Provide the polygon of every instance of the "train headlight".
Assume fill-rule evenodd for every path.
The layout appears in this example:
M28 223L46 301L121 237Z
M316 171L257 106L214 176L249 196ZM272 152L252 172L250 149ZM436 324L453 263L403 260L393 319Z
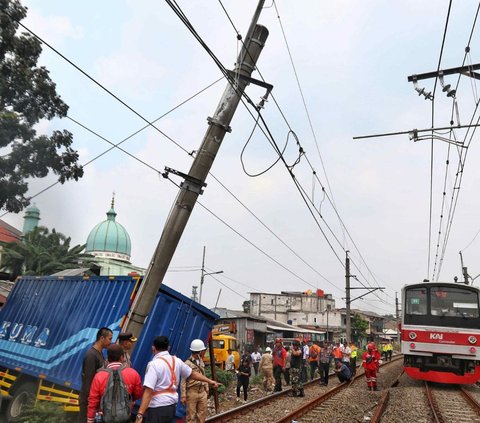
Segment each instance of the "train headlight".
M416 344L412 342L411 344L410 342L410 347L411 349L415 349L416 348Z
M408 335L411 340L413 340L417 338L417 334L414 332L409 332L409 335Z
M474 336L470 336L468 339L468 341L472 344L476 344L477 340L478 339Z
M469 351L471 352L469 353L475 354L476 352L476 348L474 347L470 347Z

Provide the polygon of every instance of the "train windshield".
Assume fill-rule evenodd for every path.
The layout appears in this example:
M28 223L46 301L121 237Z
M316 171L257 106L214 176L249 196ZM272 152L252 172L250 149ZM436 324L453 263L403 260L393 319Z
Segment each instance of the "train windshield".
M416 286L405 289L404 308L404 324L428 325L450 327L461 327L476 328L480 326L479 296L477 291L463 287L440 285L428 286Z
M427 288L415 288L406 291L406 313L414 315L427 315Z
M458 288L450 287L432 287L430 296L431 302L431 314L435 316L461 317L468 318L475 318L479 317L478 300L478 296L470 291L463 290Z

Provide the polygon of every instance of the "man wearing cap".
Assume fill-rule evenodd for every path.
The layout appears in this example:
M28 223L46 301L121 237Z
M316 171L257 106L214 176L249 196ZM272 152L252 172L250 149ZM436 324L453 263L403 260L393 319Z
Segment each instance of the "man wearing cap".
M274 378L273 377L273 362L272 351L270 347L267 347L264 354L262 355L259 366L259 371L263 376L263 384L264 390L268 392L272 390Z
M124 350L125 364L127 367L131 367L131 351L133 347L133 345L137 340L137 338L133 336L134 335L130 332L123 332L119 334L118 338L118 342L119 344L123 349Z
M208 394L209 388L207 383L191 379L192 378L187 379L183 378L181 384L181 403L186 406L187 413L186 418L186 423L204 423L206 419ZM205 375L205 365L200 355L206 348L203 341L199 339L194 339L191 343L190 347L191 355L185 362L192 370L192 372L196 372Z

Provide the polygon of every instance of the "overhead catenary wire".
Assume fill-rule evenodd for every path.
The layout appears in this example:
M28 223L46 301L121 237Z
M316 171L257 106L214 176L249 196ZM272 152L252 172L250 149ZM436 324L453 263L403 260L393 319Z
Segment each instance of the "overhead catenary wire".
M277 17L279 21L291 62L294 72L296 80L302 99L307 116L317 149L327 181L327 185L331 193L332 191L330 187L326 171L318 145L315 133L306 102L293 59L279 14L275 1L273 1L271 6L275 6L277 13ZM332 193L332 197L331 199L327 196L330 203L341 223L343 233L343 230L347 231L350 239L354 245L361 259L374 279L376 278L365 261L358 247L354 241L340 216L335 204ZM285 122L289 128L288 134L292 133L296 137L295 133L292 129L286 117L272 93L271 95L277 108L280 112ZM254 175L248 173L246 170L242 159L241 158L242 166L246 174L250 176L257 176L263 174L274 166L278 161L278 159L265 170ZM313 166L308 159L313 175L319 182L325 195L326 191L317 174ZM251 134L244 146L241 157L258 123L258 118L257 118ZM225 13L230 21L233 22L226 10L222 5ZM257 70L264 81L265 80L257 66ZM302 155L307 157L306 152L302 150ZM380 286L376 280L377 286ZM345 250L344 246L342 245L343 250ZM297 145L299 143L297 137ZM282 151L282 155L286 147Z
M220 78L215 81L206 87L182 102L155 120L151 122L142 117L142 120L146 121L148 124L124 139L119 143L115 144L111 142L104 137L72 118L68 117L70 119L75 123L112 145L113 146L90 160L82 166L86 166L99 158L143 130L151 126L155 129L162 135L183 151L191 156L193 154L188 151L164 132L160 130L153 124L163 117L170 113L224 78ZM40 41L78 70L85 76L134 113L138 115L137 112L112 92L97 81L86 72L80 68L62 54L56 49L24 25L21 24L23 28L29 32ZM119 149L136 160L141 162L145 165L158 173L161 171L139 159L125 150ZM45 192L59 183L57 181L29 198L33 198ZM325 281L329 282L326 278L317 271L316 271ZM229 76L225 69L224 75ZM296 253L294 254L300 258L300 256ZM252 105L254 103L249 100ZM313 269L311 265L308 266Z
M432 235L433 192L434 163L434 141L432 137L430 152L430 183L429 206L429 219L428 242L427 272L427 278L430 274L431 247ZM435 96L438 79L438 73L440 69L444 46L447 32L451 8L452 4L452 0L450 0L449 3L446 19L443 35L437 68L437 77L435 78L434 87L432 92L433 96L431 112L431 121L432 133L435 126Z
M438 280L440 276L440 273L448 241L450 230L453 223L452 207L456 206L456 202L460 193L461 182L463 175L463 169L465 165L468 148L472 140L474 131L473 132L470 141L466 144L466 148L459 151L459 160L454 184L453 185L453 192L449 210L447 222L445 230L444 240L441 253L439 253L440 242L437 240L437 248L435 258L435 267L432 276L433 280ZM462 67L464 66L470 51L470 47L480 10L480 3L479 1L473 21L463 59L462 63ZM472 123L478 108L479 102L477 97L474 104L476 104L470 123ZM456 84L455 91L458 92L460 81L463 75L459 72ZM439 225L439 239L442 226L442 221L444 214L444 209L442 203L441 214L441 221ZM453 122L453 118L456 108L455 102L453 102L450 121ZM464 138L464 145L468 135L468 130ZM437 262L438 259L438 267L439 271L435 273ZM448 153L447 158L447 168L450 157ZM455 134L451 129L450 136ZM448 167L445 171L447 176ZM446 192L444 184L444 193Z
M318 222L307 203L299 187L298 182L292 172L288 165L285 161L278 146L275 141L273 136L270 131L267 124L259 110L258 109L259 116L261 119L264 127L268 134L267 138L274 148L284 164L286 168L287 168L299 191L301 196L325 239L336 257L339 261L342 267L344 267L343 261L339 257L325 233L321 228ZM175 6L174 8L171 1L167 0L167 2L186 25L188 29L192 32L200 43L214 59L215 63L223 69L223 65L219 61L194 29L185 14L181 10L177 3L174 0ZM247 97L248 102L253 105L253 102ZM246 97L246 95L243 91L240 95ZM300 147L301 155L303 149ZM258 120L255 123L257 126Z
M126 106L126 104L121 101L123 105L124 103ZM111 94L112 95L110 91L109 94ZM128 106L128 105L127 104L127 106ZM133 111L133 110L132 109L132 111ZM145 120L145 119L144 118L144 120ZM147 120L147 122L148 122L148 121ZM150 123L149 124L150 126ZM164 134L163 133L163 135L164 135ZM167 136L167 138L168 138L168 137ZM288 166L288 165L287 164L287 166Z

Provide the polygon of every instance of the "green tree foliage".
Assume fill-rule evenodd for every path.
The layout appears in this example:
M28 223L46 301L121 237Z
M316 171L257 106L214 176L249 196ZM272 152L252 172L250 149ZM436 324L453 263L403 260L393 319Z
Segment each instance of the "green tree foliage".
M366 338L366 332L369 326L368 322L364 320L357 314L355 314L352 319L351 324L352 332L354 335L355 340L360 340L358 339Z
M50 275L59 271L71 268L76 268L84 266L92 257L91 255L82 253L86 245L77 245L71 248L70 246L71 238L64 235L52 229L51 234L46 227L37 227L26 235L22 241L9 243L4 245L4 252L2 256L2 267L10 272L14 278L21 275L35 275L39 276Z
M243 312L246 313L250 313L251 311L251 302L248 300L247 300L242 303Z
M19 23L26 15L26 10L18 0L0 0L0 207L11 212L19 212L30 202L26 195L28 188L28 178L38 178L45 177L51 171L58 176L58 180L62 183L70 179L78 180L83 174L83 169L78 163L78 153L72 149L72 134L65 130L56 130L49 136L37 134L33 126L43 119L51 120L56 117L66 117L68 107L60 98L46 68L36 65L42 50L41 44L36 38L25 32L18 33Z

